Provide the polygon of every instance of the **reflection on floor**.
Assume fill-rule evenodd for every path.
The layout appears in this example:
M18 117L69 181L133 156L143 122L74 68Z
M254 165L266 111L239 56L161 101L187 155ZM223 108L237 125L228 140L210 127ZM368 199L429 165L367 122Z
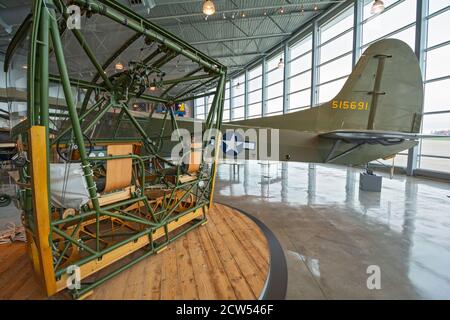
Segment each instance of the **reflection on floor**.
M359 169L325 165L310 165L302 163L272 163L252 161L237 165L221 164L219 168L215 200L244 210L254 215L266 224L277 236L285 250L289 270L288 291L287 298L294 299L416 299L450 298L450 183L396 175L392 180L385 174L381 193L359 191ZM379 266L381 273L381 289L368 289L367 282L372 273L368 275L367 268L372 265ZM373 276L368 282L373 283Z

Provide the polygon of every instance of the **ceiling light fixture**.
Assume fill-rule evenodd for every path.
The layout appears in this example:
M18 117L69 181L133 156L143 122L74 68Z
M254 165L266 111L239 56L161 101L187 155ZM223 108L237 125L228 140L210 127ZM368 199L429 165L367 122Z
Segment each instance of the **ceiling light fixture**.
M156 91L156 86L155 82L153 82L150 84L150 88L149 86L150 91Z
M283 14L284 13L284 9L282 6L280 9L280 13Z
M216 11L215 6L213 2L214 1L209 0L205 0L203 3L203 8L202 6L203 12L206 16L213 15Z
M383 1L379 0L375 0L373 4L370 12L372 13L370 14L378 14L382 12L385 8Z
M124 66L120 61L115 64L115 68L116 72L124 70Z
M29 67L25 64L21 66L22 69L27 70L28 68Z
M314 11L317 11L318 10L318 6L316 3L314 6Z
M285 65L284 62L283 58L280 58L280 60L278 64L278 69L283 69Z
M242 18L245 18L246 15L244 11L242 14Z

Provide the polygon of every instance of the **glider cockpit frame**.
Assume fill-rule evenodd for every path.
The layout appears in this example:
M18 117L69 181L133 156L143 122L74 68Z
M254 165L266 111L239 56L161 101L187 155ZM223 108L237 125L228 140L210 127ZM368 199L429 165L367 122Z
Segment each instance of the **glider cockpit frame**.
M34 0L31 13L15 35L7 52L5 63L6 72L19 44L25 41L29 42L27 65L27 119L11 130L28 162L20 169L18 181L20 204L24 214L28 250L35 270L49 296L69 287L76 298L84 295L100 284L152 254L156 253L187 232L206 222L206 213L212 202L217 156L213 155L212 165L208 165L197 155L200 165L186 168L160 155L165 123L169 121L174 131L179 131L174 110L175 104L198 98L192 94L204 85L217 82L211 107L206 120L202 125L202 132L221 128L226 72L226 67L122 5L110 0ZM65 23L69 17L67 7L72 4L79 6L84 15L100 15L136 32L103 63L98 60L94 51L79 29L67 29ZM89 202L78 208L55 207L52 201L51 170L54 160L61 163L70 164L76 161L82 171ZM62 42L63 32L71 32L94 67L96 73L91 81L70 78ZM121 163L132 172L131 185L119 185L114 191L103 195L98 189L94 167L104 163L107 167L114 163ZM132 97L164 105L164 121L158 137L150 136L146 127L152 126L151 113L144 127L129 108ZM109 78L104 70L142 36L147 44L158 44L157 49L142 60L131 62L127 71ZM57 83L63 88L65 103L65 128L55 131L51 124L52 117L59 116L50 112L49 83ZM161 67L180 55L198 65L196 69L178 78L165 80ZM112 139L89 139L86 133L92 133L96 126L112 110L119 110ZM127 121L140 137L128 140L117 137L120 123ZM80 108L75 102L72 91L73 86L84 90L85 96ZM204 153L208 142L194 140L192 153ZM108 153L102 156L90 154L91 145L107 147ZM78 275L82 282L80 286L70 287L74 265L78 268ZM55 59L60 74L49 74L49 58ZM110 154L109 146L132 146L129 150ZM155 85L163 89L159 97L146 92L149 87ZM180 83L189 83L188 89L172 94ZM71 152L68 156L56 151L65 147ZM158 83L151 82L149 76L158 73ZM221 137L217 134L215 151Z

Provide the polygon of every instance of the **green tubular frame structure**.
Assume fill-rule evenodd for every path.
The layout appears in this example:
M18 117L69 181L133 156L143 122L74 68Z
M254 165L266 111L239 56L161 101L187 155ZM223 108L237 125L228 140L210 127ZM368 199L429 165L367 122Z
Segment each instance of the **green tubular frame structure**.
M76 261L71 261L71 265L81 266L92 261L99 261L106 255L143 237L148 237L150 243L139 250L140 255L132 261L124 264L91 283L82 283L81 289L73 289L73 297L79 297L167 245L205 222L207 210L211 204L211 196L214 183L216 162L208 168L201 162L199 175L192 181L180 182L182 171L179 165L173 164L158 154L164 139L163 135L168 121L178 133L179 127L172 108L173 104L196 99L191 93L203 86L217 81L216 91L207 95L214 95L212 106L202 130L220 129L222 120L226 73L226 67L122 5L110 0L33 0L32 13L25 21L16 34L7 52L5 70L9 66L18 45L24 41L29 41L27 77L28 81L28 107L27 120L13 130L18 139L28 145L27 132L34 126L44 126L47 143L47 160L51 159L51 149L64 140L68 132L77 146L91 206L84 205L79 213L65 218L53 216L55 210L48 199L48 213L36 212L33 203L33 184L29 173L34 171L32 160L20 172L20 203L24 213L26 226L33 240L39 237L35 219L38 214L50 214L48 244L52 251L52 263L54 281L58 283L67 273L70 266L63 262L70 247L82 251L85 255ZM160 81L160 85L165 87L160 96L130 92L126 103L120 100L112 78L107 77L104 71L135 42L142 37L159 47L141 62L156 70L180 55L198 64L198 68L176 79ZM86 13L101 15L134 31L133 35L103 63L98 61L93 50L88 44L81 30L61 30L58 19L67 19L66 9L69 4L78 5ZM94 143L111 143L137 140L117 137L121 121L128 121L140 136L139 140L147 151L146 155L135 154L97 157L88 154L84 136L93 130L96 124L114 108L120 110L112 139L92 139ZM93 166L110 160L131 159L135 182L137 187L129 199L101 206L93 172ZM91 81L70 78L65 58L61 36L61 32L72 32L97 72ZM164 174L157 179L165 183L164 190L171 190L163 198L162 202L156 210L145 194L146 186L146 169L153 160L167 165L175 170L174 181L164 180ZM143 101L150 101L164 104L166 111L159 131L159 137L150 137L147 129L152 127L152 114L146 119L137 119L129 109L130 98L137 97ZM105 246L104 239L112 235L102 234L101 221L106 218L137 224L139 229L134 229L118 242ZM49 103L49 83L59 83L62 87L67 107L62 114L50 112ZM169 233L169 225L188 214L202 211L202 218L175 235ZM49 130L51 118L67 118L69 125L51 138ZM83 223L94 221L91 225L95 227L94 235L85 241L76 237ZM72 87L83 89L86 94L79 109L72 95ZM172 98L169 92L182 83L193 83L192 88ZM142 204L151 220L123 209L137 204L140 209ZM53 58L56 62L59 74L49 74L49 61ZM196 200L192 207L180 209L182 205L189 196ZM153 235L157 229L164 230L164 238L154 242ZM50 195L50 163L47 163L47 190ZM93 93L103 93L103 97L93 97ZM50 295L60 290L50 290L46 291ZM86 241L95 241L95 245L89 246ZM70 224L72 228L67 233L65 227ZM208 142L202 142L204 150ZM217 144L221 137L216 137Z

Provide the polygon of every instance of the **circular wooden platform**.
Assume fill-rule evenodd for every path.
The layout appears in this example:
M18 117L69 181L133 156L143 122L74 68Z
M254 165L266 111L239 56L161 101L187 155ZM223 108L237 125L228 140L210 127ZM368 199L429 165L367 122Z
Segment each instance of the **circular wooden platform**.
M258 225L248 217L238 211L223 205L215 204L208 214L208 223L190 232L168 246L166 250L144 260L98 287L88 299L139 299L258 299L262 296L269 280L270 252L266 237ZM25 252L25 245L16 243L9 245L3 245L0 250L0 299L44 299L45 297L33 277L32 269ZM60 293L57 298L65 298Z

